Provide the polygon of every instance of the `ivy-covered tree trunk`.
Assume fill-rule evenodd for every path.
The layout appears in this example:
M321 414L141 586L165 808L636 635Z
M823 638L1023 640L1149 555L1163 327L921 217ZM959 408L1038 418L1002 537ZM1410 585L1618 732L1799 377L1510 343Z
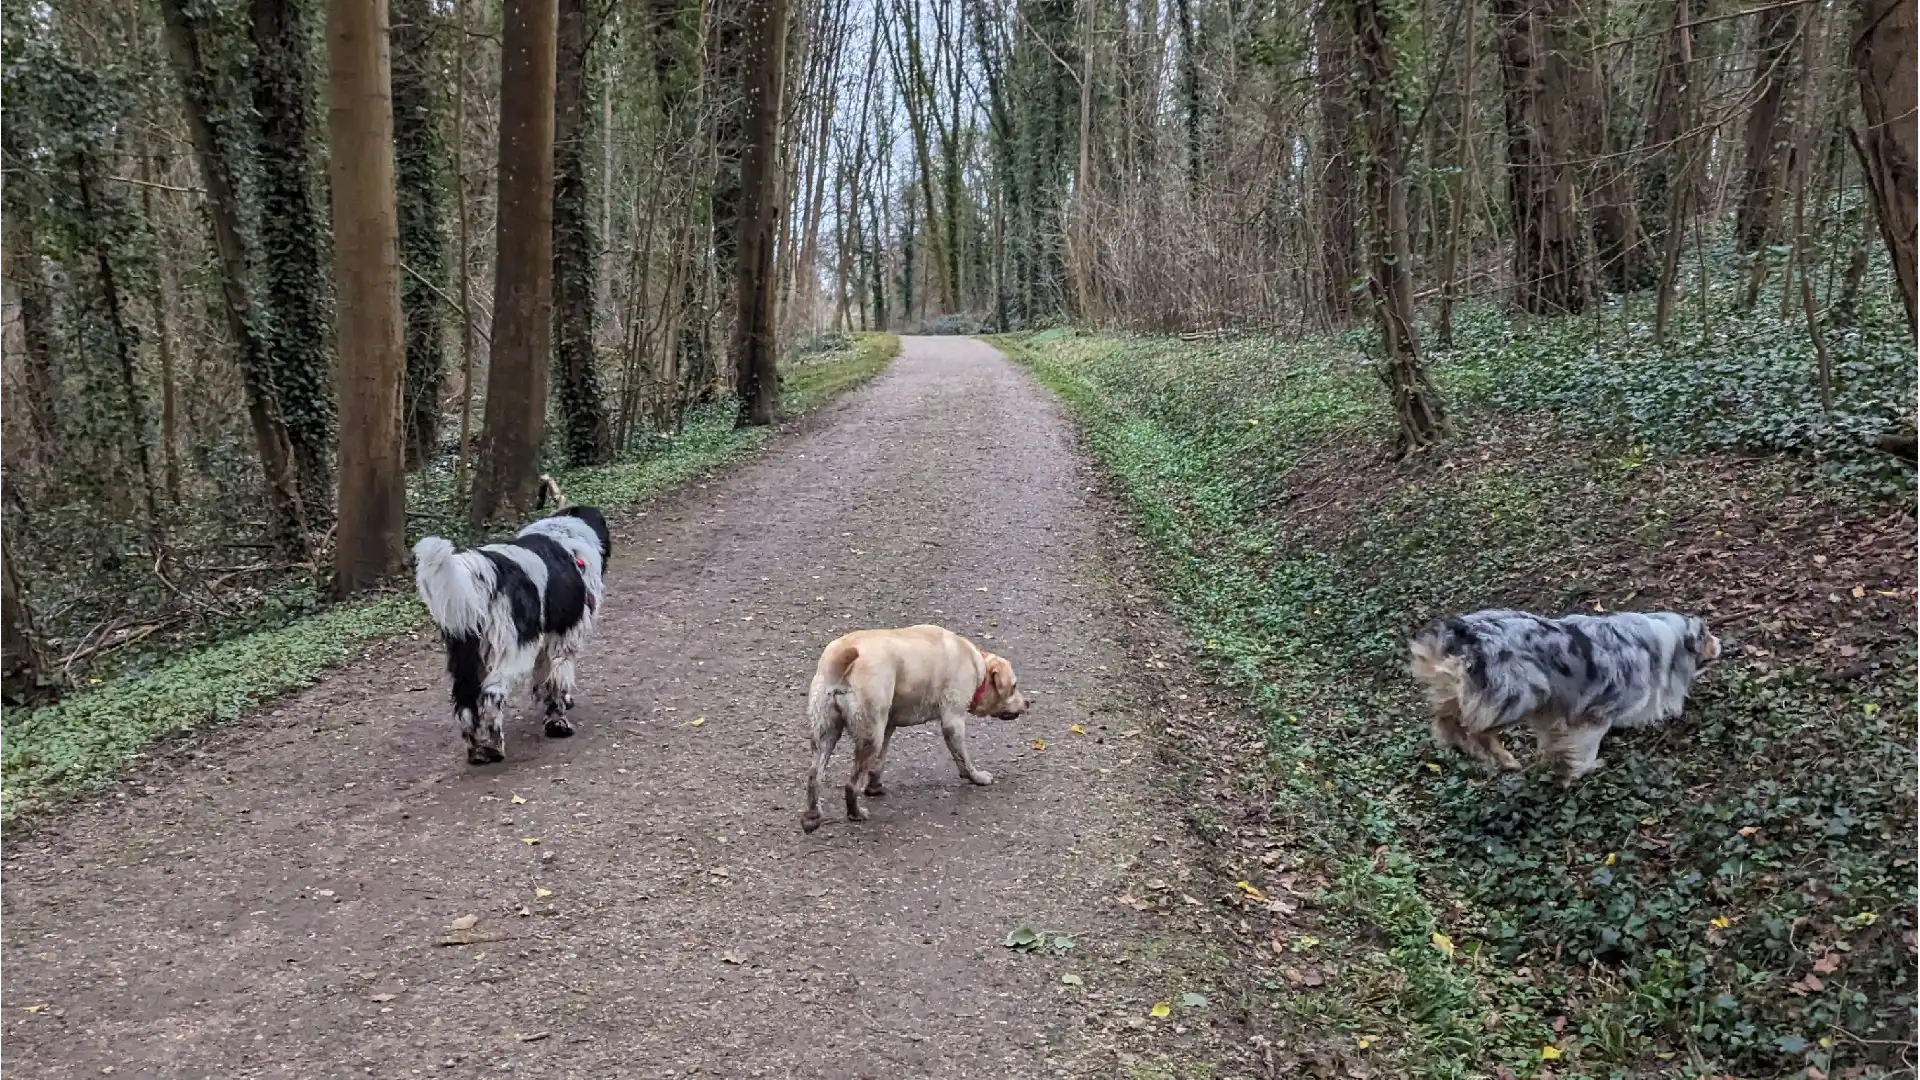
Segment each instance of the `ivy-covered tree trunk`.
M398 575L406 567L403 390L405 364L400 296L393 118L386 0L332 0L328 18L330 174L336 255L337 311L341 364L339 504L332 595L340 600Z
M311 187L315 173L308 114L310 95L307 62L309 38L302 0L250 0L251 27L255 48L252 94L258 129L257 175L260 252L257 268L263 288L266 358L292 450L308 526L317 529L330 517L334 497L331 460L334 438L335 405L327 326L328 279L322 243L322 225Z
M740 169L741 198L736 281L737 313L733 343L736 388L740 401L739 425L768 425L774 421L778 399L776 291L776 240L781 212L779 188L779 137L786 69L788 0L755 0L750 9L744 62L745 140Z
M1494 6L1500 25L1508 154L1508 178L1515 233L1513 268L1518 305L1532 314L1575 314L1584 311L1590 297L1589 278L1574 201L1567 126L1572 66L1558 40L1563 15L1557 9L1564 0L1496 0Z
M1913 332L1916 317L1916 253L1920 246L1920 217L1916 213L1916 186L1920 173L1916 139L1916 9L1914 0L1860 0L1852 58L1861 97L1865 131L1853 137L1854 147L1862 163L1881 232L1892 261L1897 287Z
M309 550L306 521L292 442L281 414L267 342L261 331L250 279L250 255L236 183L235 150L223 111L226 101L208 68L202 31L187 11L185 0L160 0L170 59L183 90L184 113L207 195L206 207L219 263L223 311L244 387L250 421L265 478L269 536L275 553L284 558L303 559Z
M446 216L444 163L445 149L441 128L441 84L445 81L437 19L430 0L393 0L391 11L391 79L400 257L401 302L405 321L405 425L407 469L418 469L430 461L439 445L445 377L443 299L448 279L447 241L442 226Z
M590 49L596 29L589 0L559 0L555 137L555 179L553 217L553 285L557 389L569 463L579 466L604 463L613 457L613 439L597 373L594 334L598 244L593 226L589 176L592 142L591 136Z
M1792 125L1782 123L1793 81L1793 66L1789 51L1798 34L1802 9L1789 5L1770 6L1761 12L1759 38L1747 100L1751 102L1744 133L1745 168L1736 220L1735 236L1742 252L1755 252L1766 243L1776 218L1775 206L1783 179L1784 150L1791 137Z
M23 386L30 430L34 435L35 445L46 453L54 448L57 392L54 359L57 342L48 284L34 224L34 214L24 195L31 181L16 176L4 185L5 251L8 283L13 287L21 327ZM21 161L10 138L7 155ZM4 131L12 135L10 123Z
M1411 243L1405 172L1406 134L1401 113L1392 0L1351 0L1360 108L1366 130L1365 179L1370 296L1385 358L1381 376L1389 391L1400 429L1398 447L1403 456L1439 443L1450 433L1444 406L1421 361L1414 326Z
M16 569L13 515L10 511L5 517L4 536L0 536L0 696L8 706L39 704L57 696L60 688L57 675L45 652L22 580Z
M1353 55L1350 26L1337 7L1341 0L1324 0L1314 19L1315 62L1320 118L1320 144L1315 148L1318 168L1315 192L1321 228L1321 282L1325 315L1337 323L1351 319L1355 310L1353 285L1360 276L1355 264L1358 247L1354 210L1355 170L1352 152L1352 91Z
M470 508L471 523L477 528L499 518L517 519L533 508L546 425L551 354L552 239L557 0L506 0L503 31L496 239L496 282L485 412Z

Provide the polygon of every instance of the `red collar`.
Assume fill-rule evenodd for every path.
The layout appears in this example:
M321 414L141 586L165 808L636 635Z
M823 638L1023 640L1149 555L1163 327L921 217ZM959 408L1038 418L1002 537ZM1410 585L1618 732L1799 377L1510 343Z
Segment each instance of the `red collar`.
M975 691L968 707L968 713L975 713L983 696L986 692L990 683L990 673L986 673Z

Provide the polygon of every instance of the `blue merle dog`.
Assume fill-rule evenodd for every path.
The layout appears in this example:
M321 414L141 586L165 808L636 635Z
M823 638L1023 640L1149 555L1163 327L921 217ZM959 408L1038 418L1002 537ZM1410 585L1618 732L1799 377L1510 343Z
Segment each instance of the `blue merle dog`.
M1655 726L1679 717L1698 674L1720 657L1721 645L1701 619L1673 613L1574 615L1554 620L1514 610L1497 609L1441 619L1420 632L1410 644L1410 674L1423 685L1433 710L1432 729L1436 743L1510 770L1520 767L1497 733L1500 728L1524 721L1536 732L1542 759L1560 763L1569 783L1600 767L1599 746L1610 729Z

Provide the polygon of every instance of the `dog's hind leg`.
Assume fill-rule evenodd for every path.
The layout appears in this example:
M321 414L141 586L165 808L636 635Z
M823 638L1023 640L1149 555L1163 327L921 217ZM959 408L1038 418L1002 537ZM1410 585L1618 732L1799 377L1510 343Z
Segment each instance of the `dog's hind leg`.
M991 785L994 776L989 772L978 768L971 760L966 743L966 717L962 712L943 715L940 722L942 734L961 777L977 785Z
M806 806L802 819L803 832L814 832L822 823L821 790L826 785L826 775L831 757L845 728L845 719L835 695L817 695L810 702L810 724L809 741L812 757L807 783Z
M855 747L855 758L851 774L844 790L846 816L849 821L864 821L869 815L859 800L860 794L867 786L883 747L885 738L884 732L875 732L873 723L865 716L854 718L852 724ZM879 723L886 723L883 717Z
M471 764L489 764L504 760L506 703L515 685L525 678L536 662L537 651L532 648L518 648L511 651L490 671L481 687L477 728L469 738L468 757Z
M1598 723L1590 722L1568 725L1559 743L1560 759L1565 770L1566 783L1571 784L1601 767L1605 763L1599 756L1600 746L1610 726L1603 722Z
M882 778L882 771L895 729L890 723L882 739L879 751L875 757L864 792L868 797L882 797L886 794Z

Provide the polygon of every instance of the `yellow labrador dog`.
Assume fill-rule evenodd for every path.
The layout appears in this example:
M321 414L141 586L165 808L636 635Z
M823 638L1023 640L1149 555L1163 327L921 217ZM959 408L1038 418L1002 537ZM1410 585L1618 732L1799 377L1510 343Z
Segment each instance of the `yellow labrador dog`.
M937 625L921 625L905 628L854 631L835 640L823 651L810 687L808 707L812 761L802 826L809 834L821 825L821 792L830 758L843 732L852 732L856 758L845 791L847 819L858 822L869 817L858 796L883 796L882 767L895 728L937 721L960 775L978 786L992 783L992 774L973 765L965 745L968 715L1013 720L1029 708L1008 661Z

